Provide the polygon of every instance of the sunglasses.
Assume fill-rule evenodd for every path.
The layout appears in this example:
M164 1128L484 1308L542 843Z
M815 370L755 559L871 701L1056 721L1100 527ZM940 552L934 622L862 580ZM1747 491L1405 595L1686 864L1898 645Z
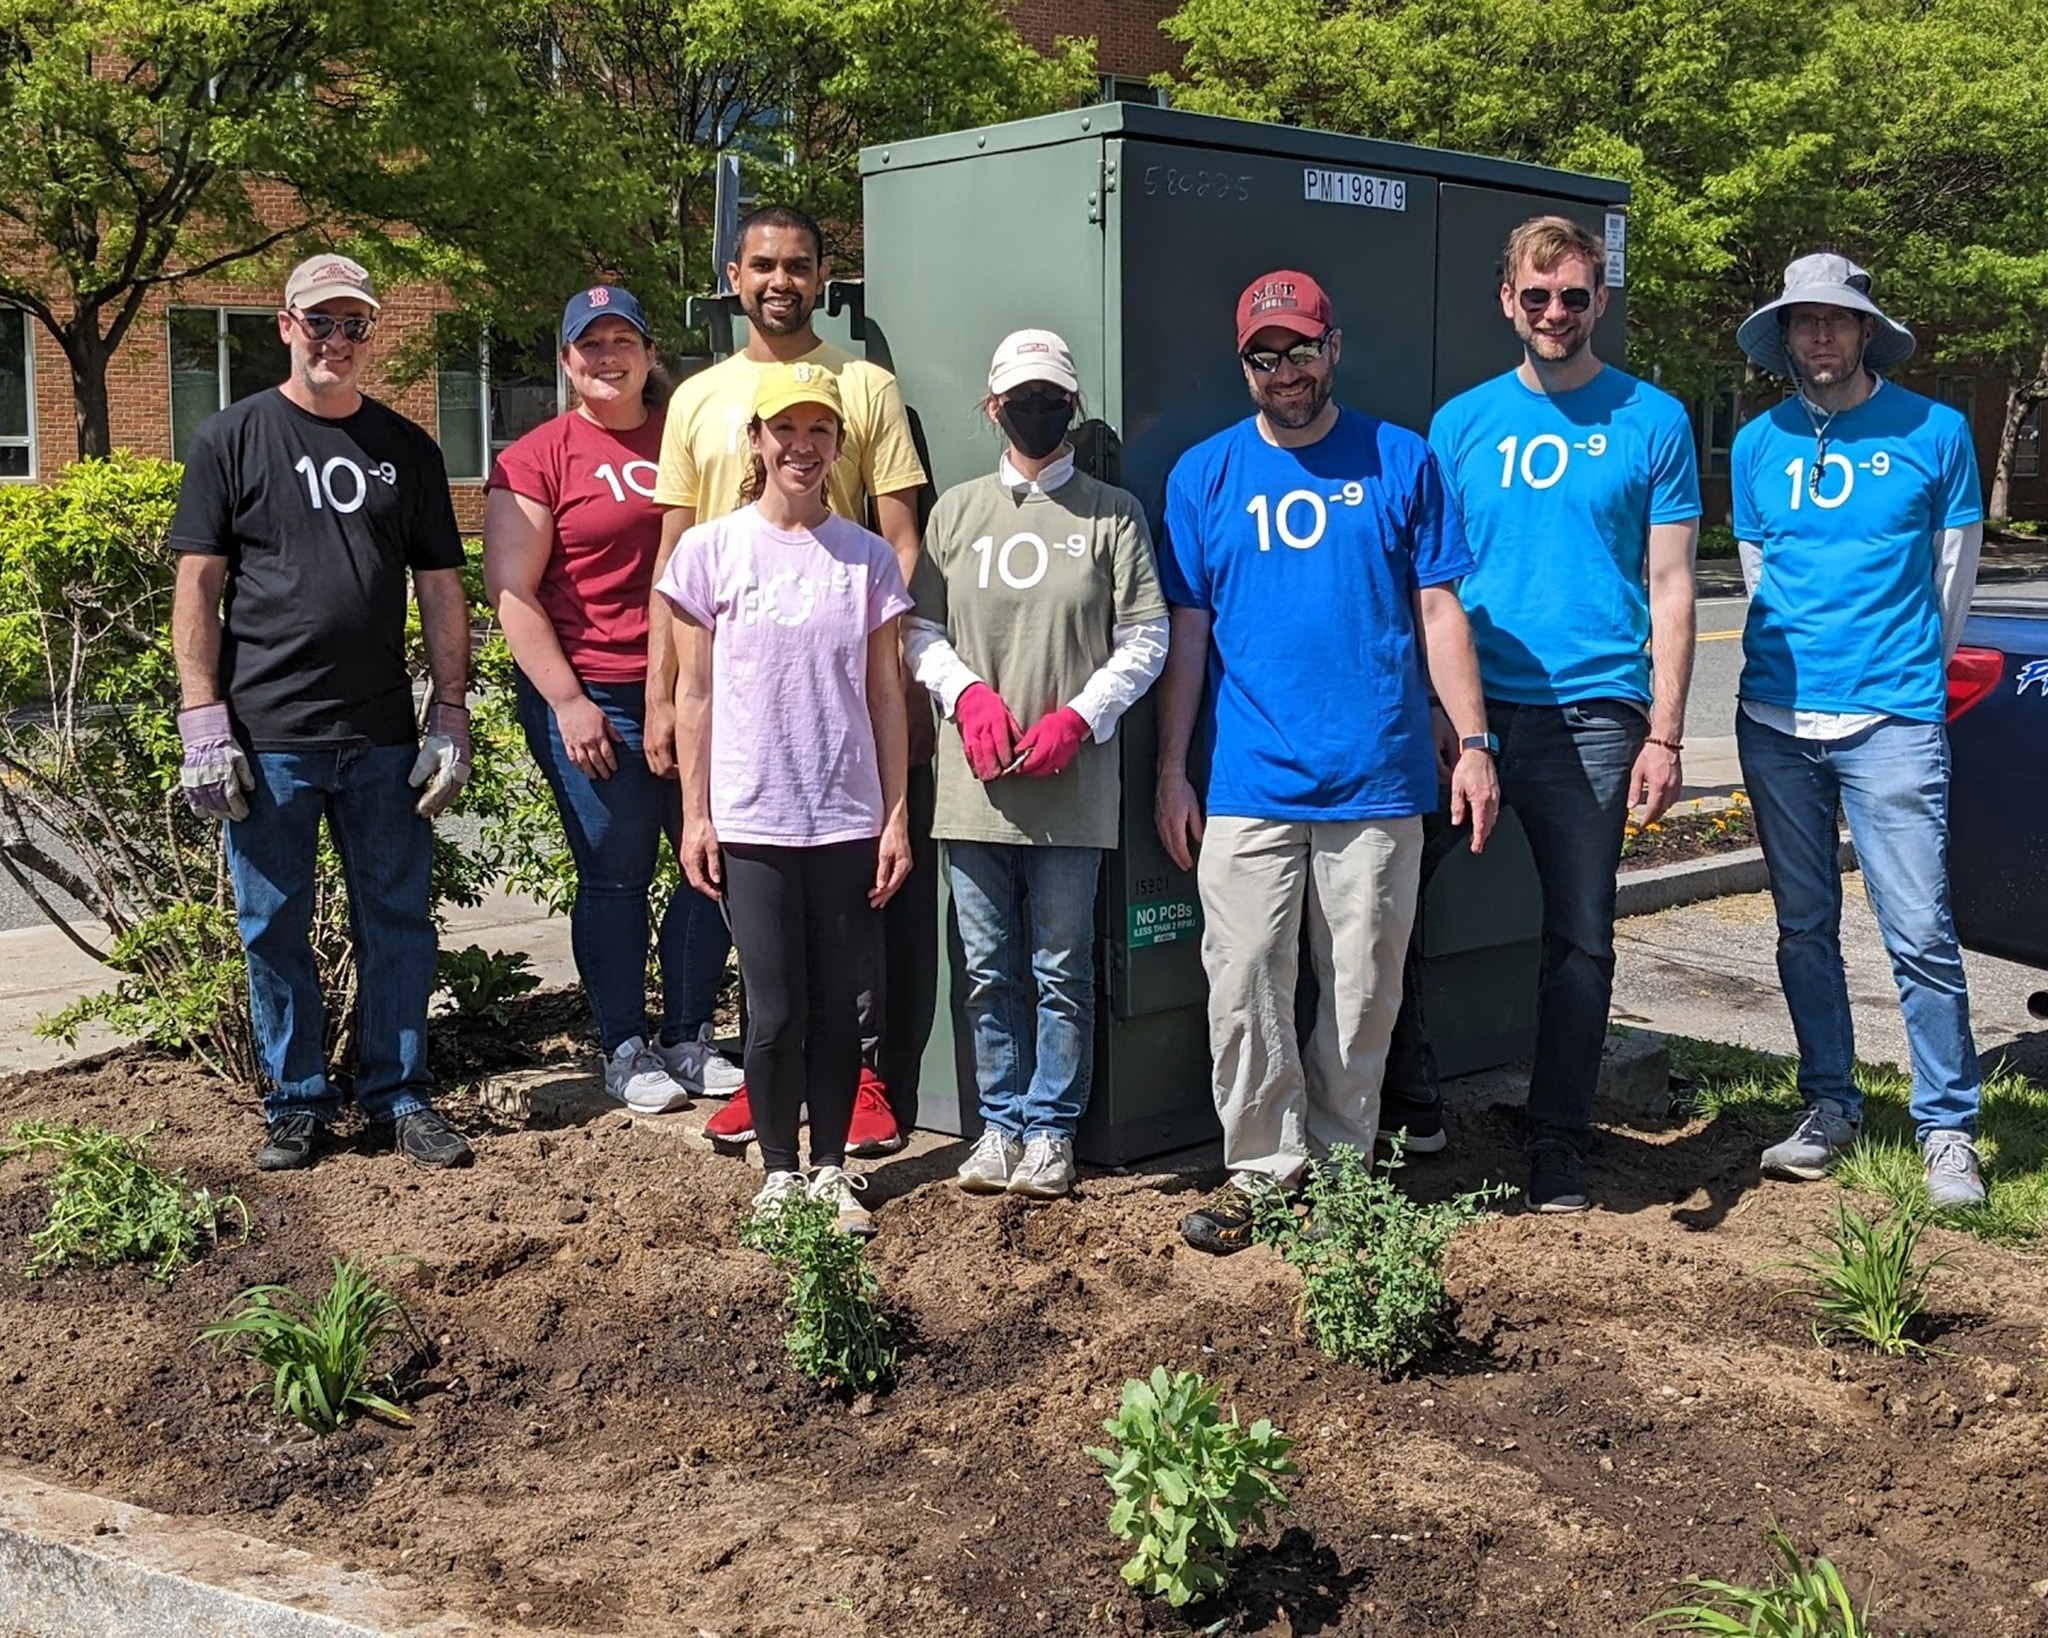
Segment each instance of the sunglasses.
M1587 311L1593 303L1593 292L1583 287L1572 286L1556 290L1544 287L1524 287L1518 293L1518 301L1524 312L1536 317L1547 311L1553 299L1560 300L1567 311L1575 314Z
M1328 329L1318 337L1304 340L1284 350L1259 349L1241 352L1241 360L1257 374L1268 374L1277 370L1283 360L1299 368L1308 368L1323 357L1333 333Z
M360 316L338 317L325 314L290 310L290 314L303 328L311 339L318 341L328 340L338 331L349 343L360 343L367 340L375 327L376 318Z

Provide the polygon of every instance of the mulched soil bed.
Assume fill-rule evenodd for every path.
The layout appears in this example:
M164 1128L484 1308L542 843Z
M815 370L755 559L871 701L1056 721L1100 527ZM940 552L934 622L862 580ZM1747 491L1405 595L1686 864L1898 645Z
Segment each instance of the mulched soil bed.
M1715 811L1691 810L1668 814L1650 827L1631 821L1626 826L1620 871L1624 873L1758 846L1754 820L1746 803L1740 801Z
M41 1219L42 1193L20 1161L0 1172L0 1454L56 1482L219 1522L378 1573L428 1611L457 1610L502 1631L670 1635L1130 1633L1569 1635L1635 1634L1689 1574L1760 1580L1773 1518L1882 1597L1875 1632L1977 1638L2047 1634L2047 1298L2038 1263L1936 1230L1955 1260L1934 1275L1939 1354L1901 1361L1815 1345L1799 1302L1772 1303L1789 1276L1756 1272L1832 1210L1831 1189L1757 1184L1754 1136L1727 1122L1607 1135L1591 1175L1604 1209L1571 1221L1511 1213L1467 1233L1450 1255L1457 1333L1416 1375L1388 1384L1324 1358L1294 1334L1294 1275L1262 1251L1216 1261L1182 1249L1174 1228L1202 1181L1091 1176L1075 1199L1045 1207L961 1196L946 1183L957 1147L874 1166L878 1276L907 1341L899 1383L880 1398L849 1403L801 1383L781 1357L778 1278L734 1237L756 1177L691 1136L707 1108L650 1122L589 1101L547 1126L512 1126L455 1099L479 1144L473 1171L430 1176L359 1138L302 1174L255 1174L253 1108L179 1061L135 1051L0 1083L0 1126L25 1117L95 1121L131 1133L155 1121L160 1156L249 1204L252 1235L159 1288L134 1269L23 1279L23 1236ZM1267 1415L1301 1441L1293 1508L1244 1556L1229 1596L1192 1614L1134 1599L1116 1577L1124 1551L1102 1528L1109 1495L1086 1457L1126 1378L1159 1363L1203 1369L1249 1419ZM331 1257L352 1254L423 1258L387 1269L437 1347L407 1388L412 1425L365 1423L318 1442L274 1427L245 1367L192 1341L247 1284L324 1285ZM1519 1175L1515 1112L1460 1100L1453 1088L1450 1152L1406 1174L1420 1193ZM574 1008L546 995L523 1004L516 1028L455 1053L576 1052Z

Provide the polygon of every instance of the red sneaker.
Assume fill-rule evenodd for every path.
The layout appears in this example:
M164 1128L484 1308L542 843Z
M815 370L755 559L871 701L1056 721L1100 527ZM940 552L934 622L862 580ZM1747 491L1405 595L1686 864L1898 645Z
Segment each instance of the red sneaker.
M907 1140L899 1129L887 1099L885 1083L872 1069L863 1066L848 1133L846 1152L849 1156L870 1157L895 1153L904 1147Z
M718 1148L741 1150L755 1139L754 1123L746 1086L742 1084L723 1107L714 1113L706 1123L704 1129L705 1136Z

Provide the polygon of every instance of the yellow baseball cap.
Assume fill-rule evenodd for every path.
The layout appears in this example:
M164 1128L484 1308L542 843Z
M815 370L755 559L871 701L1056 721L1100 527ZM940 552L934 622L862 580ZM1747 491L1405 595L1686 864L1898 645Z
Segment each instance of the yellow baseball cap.
M821 364L798 362L774 365L764 372L758 382L753 404L753 416L765 420L799 404L819 404L828 408L843 421L845 413L838 383L833 373Z

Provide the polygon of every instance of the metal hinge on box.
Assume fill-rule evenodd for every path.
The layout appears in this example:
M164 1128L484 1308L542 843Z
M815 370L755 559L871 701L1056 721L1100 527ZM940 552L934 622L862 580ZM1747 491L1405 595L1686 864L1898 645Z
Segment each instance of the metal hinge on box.
M1108 194L1115 191L1117 184L1118 161L1106 158L1101 162L1098 188L1088 194L1088 221L1092 224L1101 225L1105 218L1105 201Z

